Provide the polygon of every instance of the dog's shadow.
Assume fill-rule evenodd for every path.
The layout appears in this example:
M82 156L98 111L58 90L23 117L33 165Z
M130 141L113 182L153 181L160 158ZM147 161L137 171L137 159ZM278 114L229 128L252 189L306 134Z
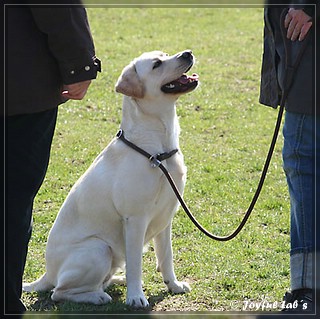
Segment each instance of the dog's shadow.
M149 295L148 302L149 300L149 306L142 309L136 309L125 304L126 287L114 284L109 287L106 291L113 299L110 303L102 305L96 305L85 303L77 303L69 301L61 302L54 302L51 298L51 292L39 292L27 293L27 299L31 299L27 303L27 312L51 312L63 314L74 314L78 313L85 314L114 313L112 314L125 313L147 313L155 309L160 302L171 295L171 293L167 291L161 291L156 295Z

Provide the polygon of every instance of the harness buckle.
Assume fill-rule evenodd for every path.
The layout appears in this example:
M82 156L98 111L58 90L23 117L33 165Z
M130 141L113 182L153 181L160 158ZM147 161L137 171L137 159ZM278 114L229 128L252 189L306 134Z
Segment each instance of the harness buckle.
M158 154L153 155L149 157L149 161L151 162L151 166L152 168L159 167L161 163L161 162L162 161L158 160L158 156L161 154L158 153Z

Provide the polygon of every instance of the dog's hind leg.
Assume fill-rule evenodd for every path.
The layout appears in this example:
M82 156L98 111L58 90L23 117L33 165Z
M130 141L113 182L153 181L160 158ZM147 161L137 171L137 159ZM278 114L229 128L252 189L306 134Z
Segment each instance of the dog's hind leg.
M179 282L176 278L174 271L173 261L173 257L171 241L171 222L169 226L168 226L154 238L156 257L157 255L157 270L162 273L163 280L167 287L170 292L177 293L183 293L191 291L189 284L185 282Z
M23 291L29 291L27 292L36 291L48 291L52 289L54 287L52 283L49 282L47 278L47 274L45 272L40 278L35 281L31 283L23 283Z
M58 276L57 285L54 289L51 298L55 301L67 300L81 303L81 302L97 304L98 305L108 303L112 299L108 294L103 291L103 283L108 274L111 270L112 262L112 255L111 248L100 242L99 245L91 245L88 247L75 249L64 262L59 272Z
M126 285L126 279L125 275L111 275L113 276L108 276L108 277L105 281L103 286L105 290L106 289L110 286L115 284L118 285Z

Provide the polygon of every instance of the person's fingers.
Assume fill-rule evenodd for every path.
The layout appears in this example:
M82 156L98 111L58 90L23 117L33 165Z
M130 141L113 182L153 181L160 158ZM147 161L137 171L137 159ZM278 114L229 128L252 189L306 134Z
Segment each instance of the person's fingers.
M79 92L74 93L76 92L70 92L66 90L65 89L62 93L62 95L64 98L76 100L82 100L84 97L87 91L88 90L84 90Z
M292 16L290 10L291 12L291 8L286 15L284 22L285 28L288 28L289 24L292 19Z
M288 26L287 33L287 38L293 40L291 41L295 41L292 39L294 38L296 39L298 35L298 27L297 29L298 22L296 20L292 19L289 24Z
M299 41L303 41L305 38L312 25L312 22L310 21L303 25L299 36Z
M293 40L291 41L296 41L298 38L300 42L301 41L305 38L308 32L312 25L312 22L310 21L311 17L306 14L303 10L298 9L298 10L291 8L288 12L285 18L284 23L285 28L287 28L287 38Z
M64 86L61 93L64 98L76 100L81 100L86 95L88 88L91 83L91 80L87 80L89 81L86 81L65 85Z

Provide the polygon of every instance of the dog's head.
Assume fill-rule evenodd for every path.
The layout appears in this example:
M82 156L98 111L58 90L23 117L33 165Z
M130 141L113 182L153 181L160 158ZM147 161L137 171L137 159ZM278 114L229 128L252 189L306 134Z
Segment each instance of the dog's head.
M190 70L194 63L195 58L190 50L186 50L178 53L172 56L160 51L154 51L145 53L135 59L127 66L123 70L116 84L116 91L125 95L133 97L137 99L163 97L165 95L173 99L177 99L180 95L194 90L198 84L198 76L196 73L189 76L185 73Z

